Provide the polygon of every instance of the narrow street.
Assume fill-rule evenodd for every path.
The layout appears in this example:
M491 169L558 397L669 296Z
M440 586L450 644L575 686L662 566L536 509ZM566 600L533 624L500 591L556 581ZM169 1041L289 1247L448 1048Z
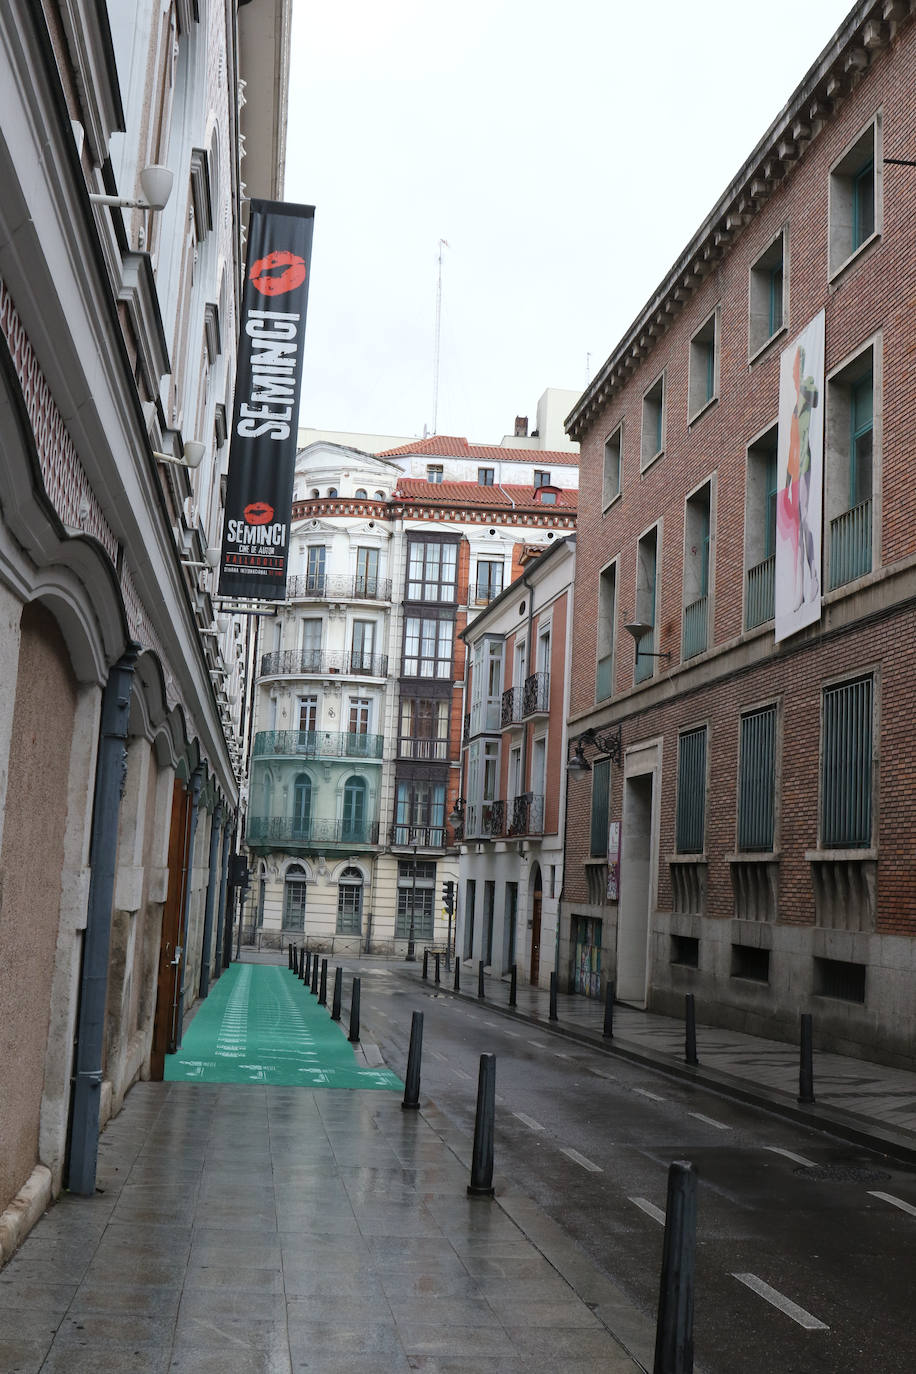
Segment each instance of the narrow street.
M752 1107L505 1018L489 1007L422 983L417 974L362 965L364 1035L377 1040L387 1065L404 1072L412 1010L424 1011L423 1097L429 1097L461 1130L472 1130L478 1055L486 1051L497 1055L496 1170L535 1200L648 1315L657 1301L667 1165L674 1159L691 1159L700 1174L695 1348L698 1363L711 1374L834 1374L838 1370L910 1371L916 1364L916 1335L911 1322L910 1280L916 1248L916 1176L904 1166Z

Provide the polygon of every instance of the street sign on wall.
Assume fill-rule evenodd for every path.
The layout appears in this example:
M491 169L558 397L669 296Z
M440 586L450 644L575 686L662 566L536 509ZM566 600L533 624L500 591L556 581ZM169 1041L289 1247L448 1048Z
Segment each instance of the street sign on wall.
M296 427L300 391L314 215L314 207L252 199L248 235L248 259L242 302L224 527L219 574L219 592L221 596L283 599L285 591L297 434Z

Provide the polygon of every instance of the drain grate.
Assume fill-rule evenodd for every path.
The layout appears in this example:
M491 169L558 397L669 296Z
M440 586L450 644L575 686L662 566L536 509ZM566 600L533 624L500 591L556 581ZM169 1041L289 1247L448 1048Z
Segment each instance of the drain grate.
M816 1181L866 1183L871 1183L890 1179L891 1175L885 1172L864 1167L840 1165L815 1165L799 1167L794 1171L796 1175Z

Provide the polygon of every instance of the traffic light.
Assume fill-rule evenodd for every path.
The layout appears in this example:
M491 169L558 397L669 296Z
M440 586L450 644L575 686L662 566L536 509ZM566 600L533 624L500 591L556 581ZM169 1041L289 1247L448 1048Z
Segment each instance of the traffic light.
M448 880L443 883L442 890L442 898L444 907L449 914L454 914L455 888L455 884L453 880Z

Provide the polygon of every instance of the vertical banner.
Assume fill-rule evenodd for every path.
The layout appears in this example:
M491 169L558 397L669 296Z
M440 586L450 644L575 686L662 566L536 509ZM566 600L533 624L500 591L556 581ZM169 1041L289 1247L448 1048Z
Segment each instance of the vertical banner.
M825 313L821 311L781 354L778 425L775 571L775 639L779 642L820 619L821 610L821 560L823 496Z
M296 428L300 391L314 214L314 207L252 199L250 206L247 264L242 300L229 468L218 588L220 596L283 599L285 591L297 435Z
M607 901L619 901L620 849L620 821L610 820L608 831L607 868Z

